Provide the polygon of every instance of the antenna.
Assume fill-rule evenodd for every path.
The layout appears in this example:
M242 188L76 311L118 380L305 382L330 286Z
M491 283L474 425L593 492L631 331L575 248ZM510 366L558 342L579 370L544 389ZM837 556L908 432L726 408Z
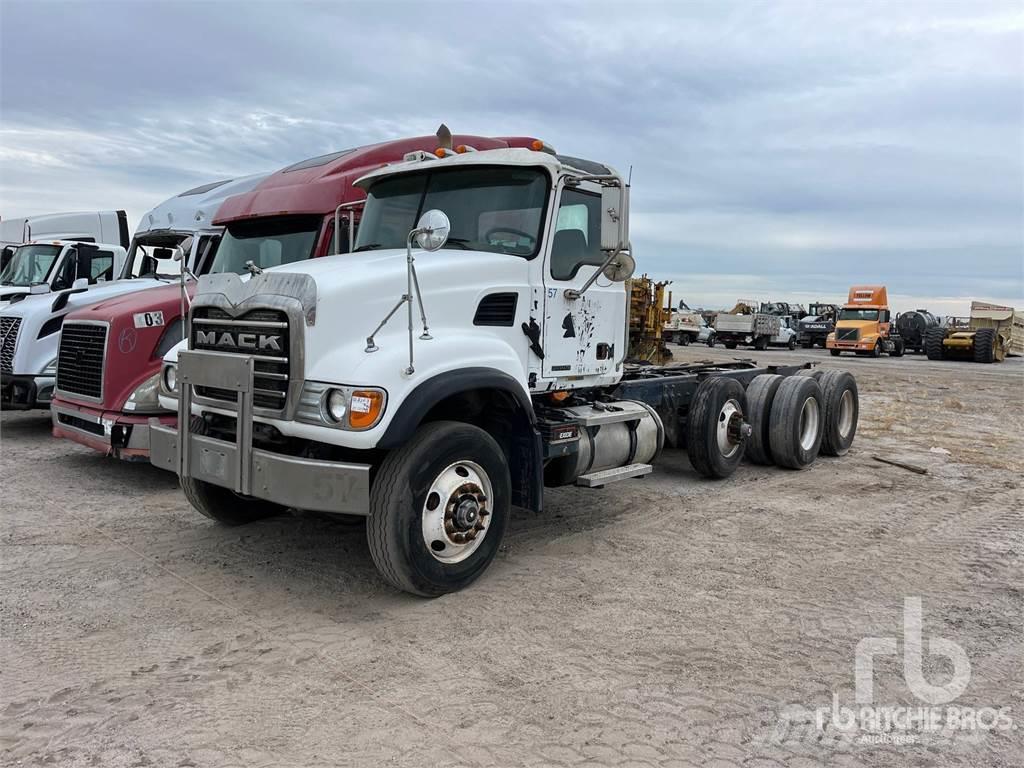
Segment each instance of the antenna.
M631 181L633 166L634 165L630 164L629 169L629 171L627 179L627 186L631 186Z

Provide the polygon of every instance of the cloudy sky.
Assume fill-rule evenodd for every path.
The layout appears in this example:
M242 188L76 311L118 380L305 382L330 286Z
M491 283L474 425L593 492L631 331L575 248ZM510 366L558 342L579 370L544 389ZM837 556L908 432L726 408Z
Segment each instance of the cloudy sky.
M344 2L304 5L267 2L111 3L0 0L0 216L79 209L126 208L133 226L148 208L188 187L211 180L278 168L305 157L397 136L431 134L442 120L459 133L540 136L563 152L605 161L633 174L632 238L640 266L694 306L729 306L737 298L842 299L850 283L886 283L898 309L923 304L941 313L966 314L969 297L1024 304L1024 2L798 2L568 3Z

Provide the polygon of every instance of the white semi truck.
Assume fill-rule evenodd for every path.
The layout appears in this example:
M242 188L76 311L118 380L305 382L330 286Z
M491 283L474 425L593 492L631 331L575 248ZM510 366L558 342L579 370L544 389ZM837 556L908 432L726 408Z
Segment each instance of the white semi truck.
M404 161L372 171L355 182L368 192L354 252L240 275L202 275L191 307L189 339L164 357L161 404L180 409L177 429L151 422L151 461L178 474L187 499L200 513L224 524L241 524L292 508L365 517L371 555L382 577L399 589L429 597L457 590L476 579L493 560L508 524L511 505L542 511L544 486L574 485L593 488L647 475L665 447L686 447L696 472L712 479L730 475L742 458L794 468L807 467L819 454L842 455L855 437L858 404L856 383L850 373L781 366L763 369L748 361L658 367L625 365L627 300L624 284L634 267L629 240L629 189L619 174L603 164L555 154L539 140L533 148L475 151L470 147L410 153Z
M112 279L123 269L123 260L100 270L78 272L71 258L79 253L75 243L109 243L124 249L129 248L129 235L125 211L114 211L62 213L5 220L0 223L0 307L29 292L33 286L46 285L51 290L67 289L77 277L85 277L92 284L100 278Z

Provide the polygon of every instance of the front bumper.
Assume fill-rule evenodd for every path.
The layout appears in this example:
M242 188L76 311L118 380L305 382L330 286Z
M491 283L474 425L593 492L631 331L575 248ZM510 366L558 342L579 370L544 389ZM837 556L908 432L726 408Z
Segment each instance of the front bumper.
M150 459L154 466L176 472L180 475L222 487L241 495L266 500L283 506L313 511L369 515L370 465L291 456L252 447L253 357L200 351L182 351L178 363L179 411L177 429L162 425L154 418L150 423ZM192 392L194 386L206 386L235 391L238 396L236 439L232 442L190 432Z
M876 339L862 339L854 341L839 341L831 340L826 343L828 349L836 349L842 351L859 351L868 352L874 349Z
M18 375L5 373L0 375L0 408L7 410L28 410L49 408L54 395L55 377L46 375Z
M169 414L153 417L123 413L76 405L59 399L51 405L52 433L55 437L69 439L103 453L127 461L148 461L150 454L150 420L163 425L173 427L177 424L177 414Z

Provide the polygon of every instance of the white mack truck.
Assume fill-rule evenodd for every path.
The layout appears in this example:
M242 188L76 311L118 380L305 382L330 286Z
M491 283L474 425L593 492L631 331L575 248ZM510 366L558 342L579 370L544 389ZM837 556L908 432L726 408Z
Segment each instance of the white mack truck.
M403 591L431 597L463 588L485 571L500 546L513 504L541 512L544 486L578 485L590 489L649 474L664 447L686 447L696 472L711 479L729 476L742 458L801 469L821 454L843 455L855 437L858 412L857 386L850 373L793 367L758 368L750 361L663 366L626 366L627 298L624 282L634 270L628 235L629 190L619 174L603 164L555 154L539 140L533 149L417 151L360 178L367 195L354 252L247 273L202 275L190 309L188 339L165 356L160 402L180 410L177 429L151 422L151 461L178 474L187 499L199 512L224 524L241 524L292 508L365 517L371 555L383 578Z

